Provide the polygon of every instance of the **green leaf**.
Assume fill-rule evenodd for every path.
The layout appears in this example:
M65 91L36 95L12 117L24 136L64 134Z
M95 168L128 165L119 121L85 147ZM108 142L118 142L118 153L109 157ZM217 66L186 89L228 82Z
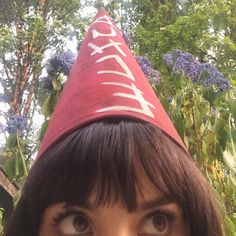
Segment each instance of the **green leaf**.
M213 88L209 88L209 89L204 90L203 95L204 99L205 99L210 102L210 103L212 107L217 97L217 95Z
M223 121L220 117L215 117L215 119L214 124L212 128L212 132L216 134L220 131L220 129L224 128L225 123L224 119Z
M228 101L230 111L235 121L236 119L236 99L232 99Z
M207 154L209 159L211 158L215 159L215 155L213 154L215 154L216 138L215 134L209 131L205 136L204 134L203 141L203 145L206 145L202 147L202 150ZM204 148L206 148L206 152L205 150Z
M13 148L17 146L17 142L16 135L15 133L13 134L9 134L9 136L6 143L6 147L9 148Z
M20 177L24 176L24 172L23 163L22 164L21 160L17 154L14 155L14 156L7 158L7 159L4 164L4 169L6 172L10 180L18 179Z
M60 91L62 87L60 82L56 79L53 79L52 82L54 90Z
M14 157L10 157L5 161L4 165L4 169L6 172L10 180L13 180L14 179L16 175L15 174L15 157L13 156Z
M42 141L43 138L47 129L49 121L47 119L42 125L40 131L39 138L38 136L39 141Z
M230 236L235 236L236 228L232 220L227 216L226 216L225 220L228 227L228 230L227 235Z
M175 113L180 113L181 108L183 101L183 95L180 93L179 92L176 96L175 100L176 102Z
M42 114L46 117L48 117L50 114L50 108L49 110L50 102L50 94L45 100L42 106Z
M212 131L215 135L217 140L218 145L216 145L216 158L220 160L222 160L223 156L223 152L225 149L227 144L228 138L228 134L225 126L226 120L221 118L222 117L216 117L214 125L212 129Z
M52 94L50 94L45 100L42 106L42 112L45 117L50 117L53 112L55 104L56 99L57 99L56 95Z
M203 120L203 116L202 115L197 108L197 106L195 110L194 108L195 112L196 127L198 129L200 129L201 126L203 122L202 118Z
M205 160L209 157L207 149L207 146L204 140L202 142L202 155L203 153L202 157L203 155L203 160Z
M186 130L185 123L183 117L181 115L175 114L173 118L174 118L174 125L182 139L184 139L184 135Z
M181 89L181 76L176 76L173 80L173 85L174 85L176 89Z
M0 208L0 235L3 229L3 219L4 209L2 208Z
M222 152L225 150L227 143L228 137L227 130L226 132L225 128L222 127L218 132L216 136L217 137L218 143L220 147Z
M16 156L15 155L14 160L15 164L14 162L15 172L15 177L18 178L16 177L20 176L19 160L20 159Z

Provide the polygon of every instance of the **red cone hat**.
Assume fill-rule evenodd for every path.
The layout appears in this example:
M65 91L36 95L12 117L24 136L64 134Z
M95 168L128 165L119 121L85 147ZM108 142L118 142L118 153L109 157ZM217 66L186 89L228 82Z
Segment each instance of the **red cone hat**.
M131 52L124 41L119 30L103 8L101 8L98 12L88 31L80 49L79 53L57 104L48 128L40 148L38 158L48 149L60 140L72 132L79 128L95 121L107 118L116 117L131 118L129 119L146 121L160 128L185 150L186 150L184 145L168 116L159 101L140 68Z

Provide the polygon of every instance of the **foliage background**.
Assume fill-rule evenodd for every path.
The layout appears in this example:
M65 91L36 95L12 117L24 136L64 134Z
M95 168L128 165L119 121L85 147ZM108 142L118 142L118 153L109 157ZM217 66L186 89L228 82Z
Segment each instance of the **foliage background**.
M4 138L1 145L0 164L11 180L20 187L23 183L44 133L58 97L62 89L74 58L73 53L67 50L68 43L74 47L74 53L79 50L79 46L87 27L98 7L104 6L127 37L133 53L140 56L140 64L150 78L156 76L155 80L150 80L163 105L167 111L197 164L215 190L216 194L223 203L226 211L226 218L230 231L227 235L235 235L236 229L236 122L236 0L143 0L103 1L51 0L17 0L13 1L1 0L0 7L5 10L0 12L0 81L2 91L0 95L1 111L1 131ZM193 81L189 73L194 71L190 64L211 64L215 73L211 78L211 83L207 85L202 77L200 81ZM194 62L184 62L176 59L174 66L167 63L162 59L171 54L176 49L192 55ZM220 82L217 82L217 75L222 75L222 79L228 80L231 88L218 90ZM1 215L0 220L4 221L4 208ZM41 117L41 121L36 121L37 117Z

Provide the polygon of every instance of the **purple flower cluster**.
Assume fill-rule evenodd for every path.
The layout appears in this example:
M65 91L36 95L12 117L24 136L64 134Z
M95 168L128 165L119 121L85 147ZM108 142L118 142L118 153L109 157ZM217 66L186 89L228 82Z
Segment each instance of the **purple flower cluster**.
M9 102L9 98L6 94L2 93L0 93L0 102L6 103Z
M163 59L166 65L172 67L172 71L176 74L181 74L186 76L191 79L194 83L197 83L199 81L200 75L200 68L201 64L195 60L195 59L192 54L180 51L181 50L175 50L168 54L165 54L163 58Z
M135 56L136 61L137 61L141 68L143 72L146 76L149 76L151 72L152 67L151 66L150 62L149 61L146 57L142 56Z
M47 64L46 69L48 75L45 77L41 78L42 86L45 89L49 91L53 89L52 81L58 74L62 73L66 76L68 76L73 65L75 60L75 56L69 49L68 51L57 54L56 54L49 59Z
M214 66L208 63L201 63L196 60L193 56L192 54L178 50L173 50L172 52L164 55L163 60L165 64L171 67L173 72L176 74L184 75L193 81L193 83L198 83L202 84L205 88L212 86L217 90L215 91L222 91L229 90L230 86L230 84L228 80L224 78L223 74L219 72L217 68Z
M160 75L159 71L153 69L152 68L148 77L148 79L151 83L156 85L160 84Z
M52 79L48 76L44 77L41 78L42 86L43 88L49 91L51 91L53 88Z
M158 71L153 69L151 66L150 62L149 61L146 57L142 56L135 56L135 58L143 72L148 79L152 84L159 84L160 82L160 75Z
M124 40L129 48L131 48L132 42L132 36L131 32L122 31L121 34L122 32L122 38L123 36Z
M205 87L209 87L212 86L216 87L219 92L226 91L230 89L230 82L224 78L223 74L217 70L214 66L208 63L202 63L201 66L201 72L200 77L203 78L203 84Z
M23 131L28 129L27 117L24 115L10 115L8 119L7 118L6 130L7 132L12 133L16 133L18 131L21 133L23 133Z
M73 65L75 60L75 56L69 49L68 51L57 54L56 54L48 61L48 65L47 70L49 76L52 76L58 73L62 73L67 76L68 76Z

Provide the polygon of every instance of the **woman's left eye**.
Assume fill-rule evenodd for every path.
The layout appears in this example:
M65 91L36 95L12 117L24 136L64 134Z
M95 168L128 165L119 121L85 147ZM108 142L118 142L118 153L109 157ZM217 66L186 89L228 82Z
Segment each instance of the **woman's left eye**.
M153 214L155 215L148 216L143 222L139 231L140 232L139 235L142 236L167 236L171 229L171 221L170 217L163 214Z
M89 221L85 216L78 214L73 214L68 216L67 216L62 219L61 220L58 224L58 228L60 232L62 235L71 236L79 236L92 235L93 231Z

